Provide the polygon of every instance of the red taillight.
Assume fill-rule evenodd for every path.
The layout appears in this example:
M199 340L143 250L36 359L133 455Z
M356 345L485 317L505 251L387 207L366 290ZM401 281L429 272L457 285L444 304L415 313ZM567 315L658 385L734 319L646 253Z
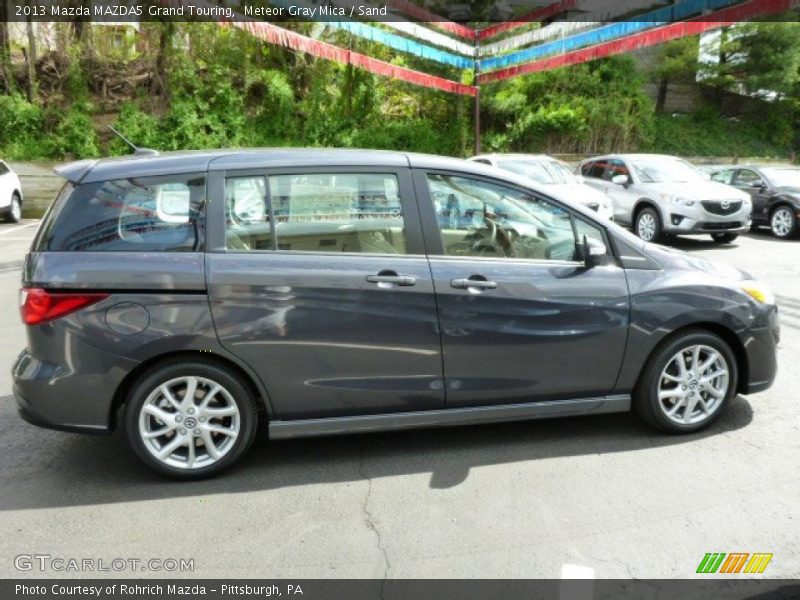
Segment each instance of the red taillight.
M52 292L38 288L23 288L20 292L20 309L22 320L26 325L37 325L61 317L79 310L106 298L110 294L96 293L70 293Z

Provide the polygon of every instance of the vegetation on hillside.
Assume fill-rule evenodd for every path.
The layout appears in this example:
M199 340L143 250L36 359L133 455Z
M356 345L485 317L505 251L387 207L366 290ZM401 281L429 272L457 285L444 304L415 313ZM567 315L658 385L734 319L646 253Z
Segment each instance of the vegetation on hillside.
M371 75L361 70L266 45L240 31L211 24L147 23L134 33L76 22L54 24L57 50L40 56L30 44L10 45L7 26L0 33L0 154L10 159L67 159L128 152L124 144L106 132L102 124L113 124L137 144L162 150L246 146L335 146L399 149L467 156L473 147L472 100ZM490 84L482 89L482 139L484 150L565 153L648 150L690 155L793 156L800 145L800 113L798 71L800 56L800 25L793 23L758 23L722 33L721 63L707 69L705 81L697 83L698 38L679 40L663 45L647 68L627 55ZM310 24L297 24L296 29L396 64L469 82L469 75L416 58L397 54L380 45ZM700 89L698 107L688 115L665 114L669 86L677 82ZM648 81L657 84L658 94L654 101L645 92Z

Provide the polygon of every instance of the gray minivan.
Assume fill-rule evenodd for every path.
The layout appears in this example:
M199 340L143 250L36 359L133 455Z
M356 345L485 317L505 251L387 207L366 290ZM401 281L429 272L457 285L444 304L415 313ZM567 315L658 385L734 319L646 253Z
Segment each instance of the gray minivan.
M769 388L776 374L777 310L771 291L741 271L648 244L576 204L534 187L530 180L458 159L393 152L322 150L201 151L78 162L56 169L67 181L42 222L24 264L21 311L29 343L13 366L14 390L22 417L35 424L68 431L108 433L120 422L136 454L157 472L182 479L208 476L230 466L246 452L261 422L277 438L617 412L633 408L649 423L667 432L691 432L711 424L735 393L750 394Z

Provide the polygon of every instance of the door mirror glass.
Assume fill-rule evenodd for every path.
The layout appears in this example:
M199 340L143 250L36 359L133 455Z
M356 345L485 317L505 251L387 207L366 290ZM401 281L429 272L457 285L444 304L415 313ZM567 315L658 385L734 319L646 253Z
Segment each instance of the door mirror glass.
M619 174L612 177L612 183L619 185L626 186L629 182L629 175Z

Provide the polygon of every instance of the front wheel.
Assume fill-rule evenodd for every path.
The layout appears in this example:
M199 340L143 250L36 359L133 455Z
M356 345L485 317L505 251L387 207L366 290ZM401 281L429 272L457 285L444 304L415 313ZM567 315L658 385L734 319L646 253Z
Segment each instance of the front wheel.
M18 223L21 219L22 214L21 207L21 199L19 195L15 192L12 196L11 201L8 212L5 217L7 222L14 223Z
M772 233L776 238L785 239L791 237L797 230L797 219L792 209L787 206L780 206L773 211L771 216L770 223Z
M144 374L134 385L128 397L125 418L127 437L135 453L149 467L160 474L179 479L197 479L214 475L229 467L247 451L253 442L257 425L257 412L254 400L246 386L224 368L214 364L197 361L169 362Z
M716 335L702 330L689 330L663 342L646 363L634 392L634 409L650 425L669 433L690 433L706 427L719 417L724 407L735 394L738 374L735 356L726 342Z
M738 234L728 233L718 233L710 235L714 242L718 244L726 244L731 243L738 238Z
M662 237L662 226L660 217L657 211L651 207L647 207L638 212L635 222L635 231L638 237L647 242L651 242L656 243L660 241Z

